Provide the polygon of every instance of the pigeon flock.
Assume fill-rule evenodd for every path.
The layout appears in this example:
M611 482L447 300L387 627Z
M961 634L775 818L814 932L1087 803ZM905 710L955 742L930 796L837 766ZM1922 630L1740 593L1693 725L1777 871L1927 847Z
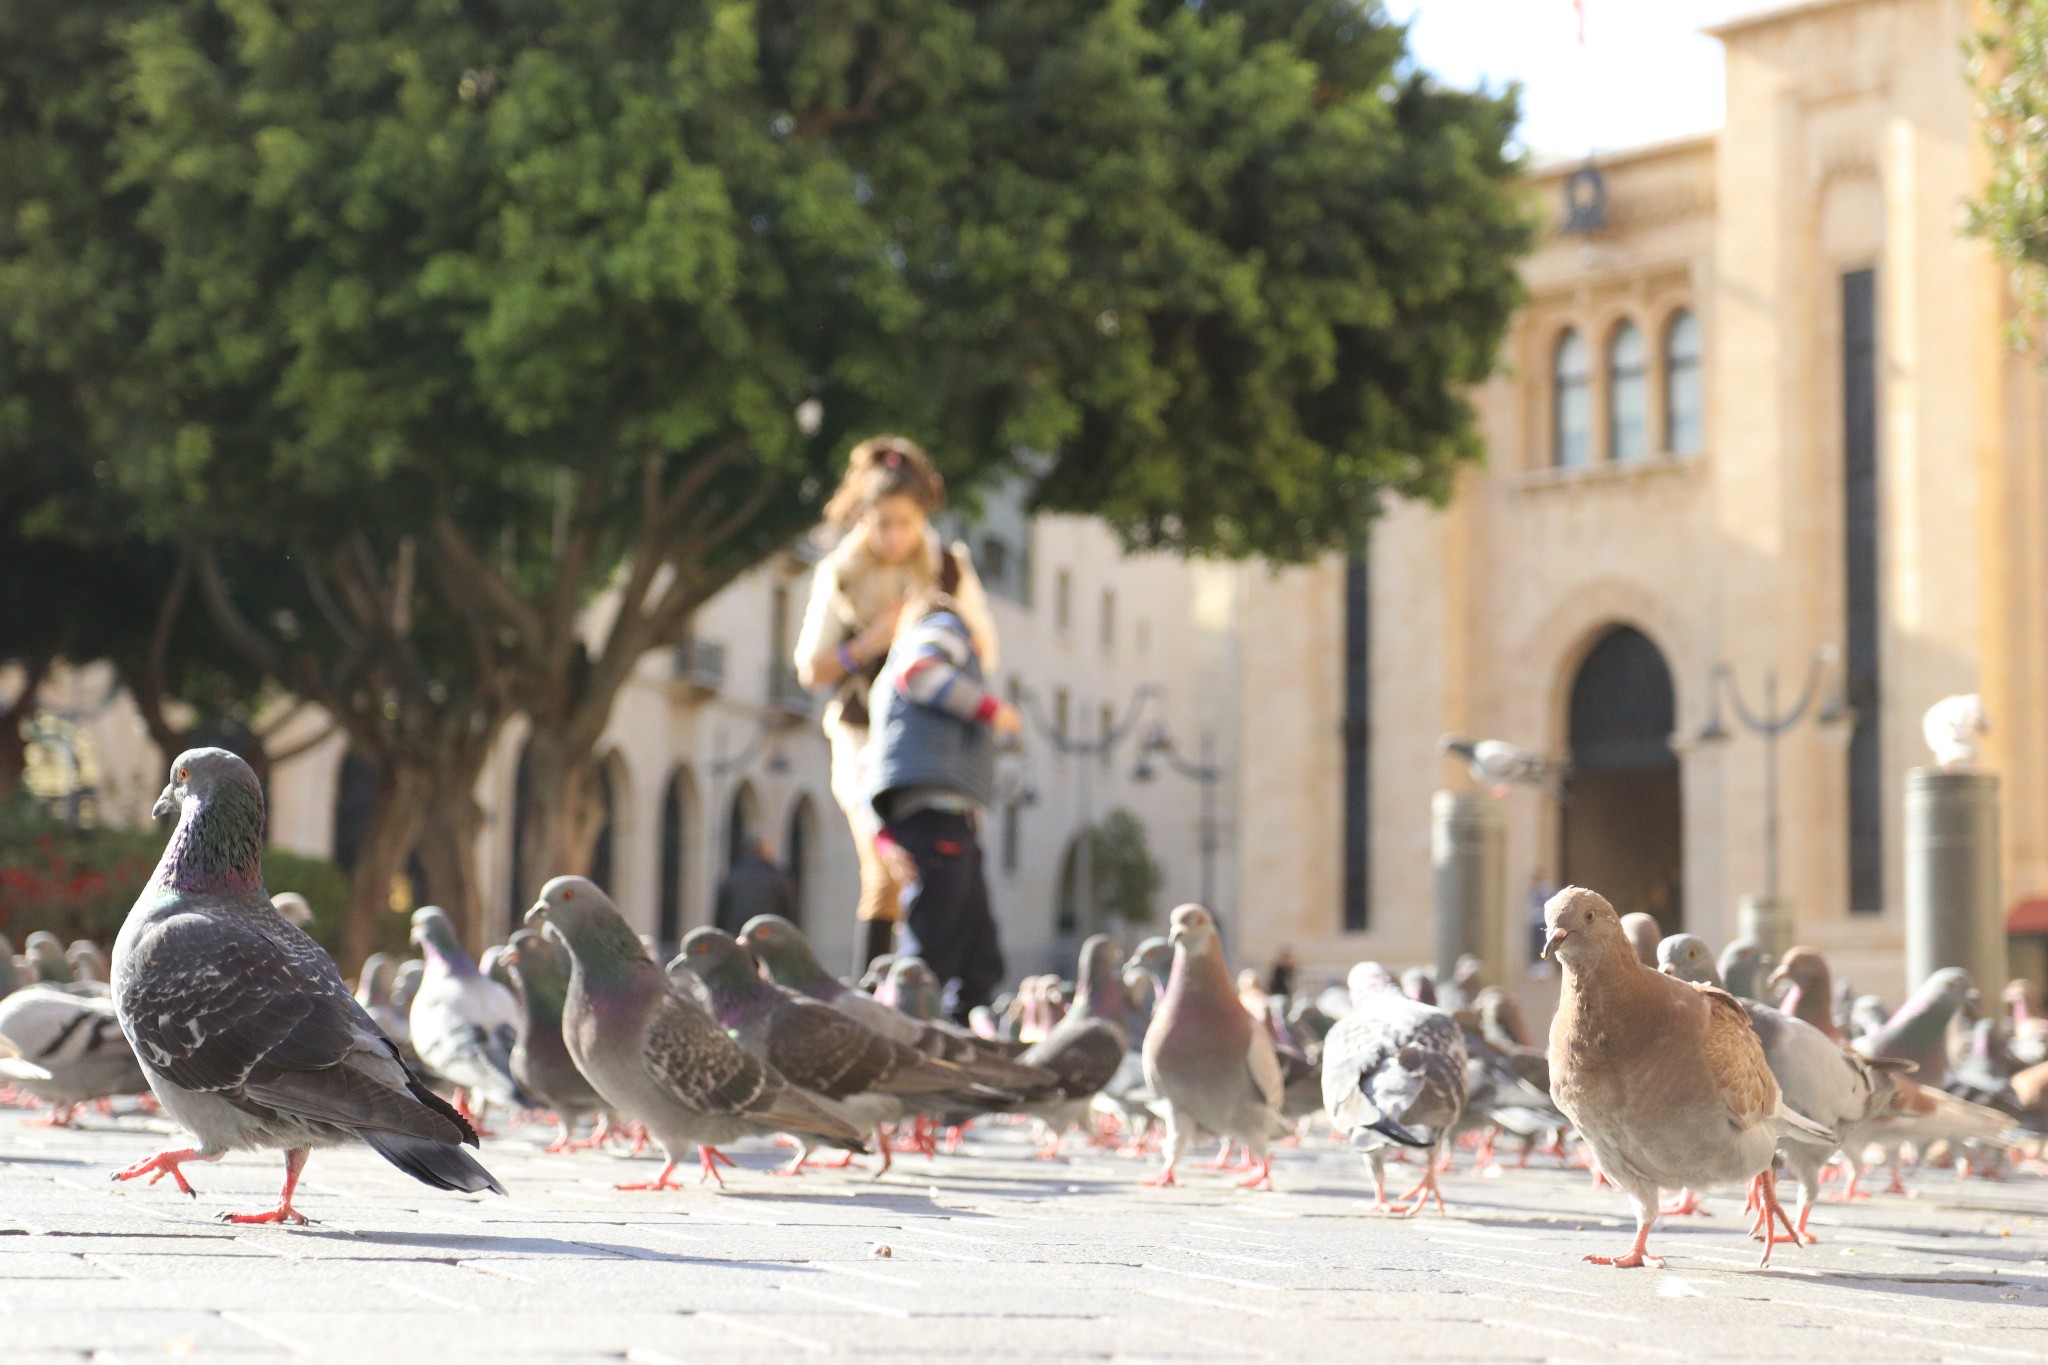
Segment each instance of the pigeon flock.
M303 928L303 905L262 885L263 793L249 767L222 749L194 749L177 758L157 810L177 825L110 954L38 932L19 955L0 939L0 1099L46 1109L34 1122L70 1124L85 1107L137 1095L192 1136L114 1174L193 1191L184 1168L235 1151L279 1150L286 1170L275 1209L222 1216L238 1223L304 1223L292 1197L312 1148L358 1141L432 1188L504 1193L477 1155L487 1120L552 1124L548 1153L654 1146L659 1174L619 1189L670 1191L693 1160L701 1183L723 1185L724 1145L769 1136L791 1145L783 1176L870 1161L884 1172L898 1153L950 1159L973 1123L1031 1124L1048 1160L1076 1140L1156 1165L1143 1184L1175 1187L1197 1141L1249 1188L1271 1188L1287 1147L1334 1142L1361 1156L1375 1213L1411 1216L1446 1203L1437 1178L1460 1160L1493 1177L1511 1140L1519 1167L1536 1157L1584 1167L1633 1206L1637 1232L1625 1252L1585 1259L1619 1267L1663 1264L1646 1247L1658 1218L1695 1212L1707 1187L1743 1182L1763 1253L1816 1240L1807 1220L1829 1182L1848 1200L1879 1164L1898 1193L1908 1167L1950 1166L1965 1177L2037 1172L2048 1121L2048 1013L2028 983L2012 982L1993 1011L1961 970L1937 971L1896 1011L1836 980L1821 953L1802 946L1775 963L1754 944L1665 935L1586 888L1565 888L1546 906L1544 954L1562 975L1547 1047L1533 1041L1512 998L1467 957L1443 973L1364 962L1314 998L1274 996L1232 976L1209 911L1185 904L1127 959L1107 935L1086 941L1072 981L1036 976L962 1023L943 1017L938 980L917 958L879 959L860 984L834 978L788 919L758 915L737 935L699 927L664 967L597 883L574 875L550 880L510 941L472 960L446 914L426 906L411 921L419 958L370 957L353 989ZM1408 1165L1414 1187L1389 1199L1388 1164ZM1796 1212L1779 1203L1779 1171L1798 1182Z

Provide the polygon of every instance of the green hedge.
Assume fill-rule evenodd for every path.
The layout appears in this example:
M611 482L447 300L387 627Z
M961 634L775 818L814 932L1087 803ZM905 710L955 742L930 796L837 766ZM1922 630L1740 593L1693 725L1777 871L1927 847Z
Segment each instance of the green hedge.
M30 797L0 803L0 927L19 947L30 932L47 929L67 942L83 936L110 946L128 912L153 871L166 836L153 825L130 829L75 827L51 815ZM350 890L347 877L329 861L272 848L265 854L265 883L274 891L291 890L305 896L315 915L312 934L332 951L336 945ZM396 915L395 943L403 952L405 919Z

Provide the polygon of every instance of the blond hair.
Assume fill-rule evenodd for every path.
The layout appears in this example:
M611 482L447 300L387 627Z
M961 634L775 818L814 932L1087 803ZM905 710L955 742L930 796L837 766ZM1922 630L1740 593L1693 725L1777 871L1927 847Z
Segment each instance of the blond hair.
M899 495L909 496L928 513L936 512L945 502L944 480L921 447L907 438L884 434L859 443L849 454L847 471L823 513L828 524L847 529L887 497Z

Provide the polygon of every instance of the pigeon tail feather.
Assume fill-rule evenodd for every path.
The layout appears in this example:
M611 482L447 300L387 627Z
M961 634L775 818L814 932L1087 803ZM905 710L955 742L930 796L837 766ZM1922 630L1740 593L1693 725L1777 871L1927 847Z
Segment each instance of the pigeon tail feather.
M1789 1108L1782 1099L1766 1123L1775 1137L1801 1136L1823 1142L1832 1146L1839 1145L1841 1138L1835 1131Z
M393 1165L425 1184L441 1190L471 1193L488 1191L502 1195L507 1193L497 1180L459 1145L383 1130L364 1130L359 1135L369 1146Z

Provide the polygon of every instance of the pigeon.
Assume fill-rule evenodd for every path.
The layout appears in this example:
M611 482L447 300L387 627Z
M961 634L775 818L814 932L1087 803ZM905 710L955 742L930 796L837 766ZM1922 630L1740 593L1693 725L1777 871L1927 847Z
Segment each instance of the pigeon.
M1244 1183L1248 1187L1271 1187L1270 1140L1278 1128L1285 1080L1271 1038L1239 1005L1213 921L1204 907L1187 903L1172 911L1170 940L1174 952L1170 976L1145 1036L1142 1055L1147 1084L1166 1109L1167 1130L1164 1167L1145 1183L1165 1187L1178 1184L1175 1169L1199 1129L1250 1147L1258 1168Z
M1141 1040L1149 1030L1150 1022L1171 970L1173 954L1171 944L1166 937L1152 936L1141 941L1126 961L1123 972L1127 996L1132 1005L1132 1030L1135 1038Z
M1854 1042L1875 1035L1884 1029L1891 1016L1891 1012L1880 996L1873 994L1860 994L1853 997L1849 1005L1847 1030Z
M410 1024L406 1013L395 1006L393 999L393 984L399 964L389 953L375 952L364 961L360 974L356 997L365 1010L384 1033L403 1048L410 1047Z
M25 943L25 951L34 980L46 985L68 985L74 983L75 976L65 953L64 946L57 936L47 931L38 930L30 934Z
M308 936L278 915L261 883L265 814L262 789L247 763L226 750L200 747L179 755L153 814L178 816L161 860L120 930L113 953L113 997L120 1023L163 1109L199 1139L196 1147L163 1151L116 1174L116 1180L170 1176L187 1195L193 1193L180 1167L190 1161L214 1161L230 1150L284 1149L286 1178L275 1210L224 1216L236 1223L304 1223L292 1197L311 1149L357 1139L421 1182L450 1191L504 1193L501 1185L462 1146L476 1146L478 1136L456 1111L407 1070L397 1049L350 994L330 957Z
M1412 1000L1434 1007L1437 1003L1436 977L1433 968L1419 966L1410 968L1403 972L1398 987ZM1353 998L1354 1008L1358 1000L1355 992Z
M598 885L584 876L562 876L548 881L525 922L568 950L571 968L563 1015L563 1035L570 1057L609 1109L628 1120L643 1123L666 1156L656 1179L619 1186L631 1190L673 1190L677 1161L696 1147L703 1179L719 1182L717 1147L742 1137L780 1132L824 1139L851 1150L864 1150L861 1132L799 1093L776 1069L758 1060L668 980Z
M510 977L522 1010L517 1035L511 1054L511 1071L524 1091L557 1116L559 1134L544 1150L552 1152L571 1150L574 1127L584 1115L596 1115L604 1108L600 1097L570 1056L561 1029L570 970L564 954L557 947L529 929L514 934L500 957Z
M394 1009L409 1016L410 1006L424 977L426 963L420 958L407 958L399 962L391 980L391 1004Z
M1056 1082L1028 1095L1023 1110L1039 1122L1045 1135L1040 1157L1058 1157L1066 1134L1082 1120L1092 1101L1117 1075L1130 1053L1126 1004L1121 989L1119 949L1107 935L1093 935L1082 944L1073 1004L1042 1038L1020 1055L1019 1061L1053 1074Z
M53 1079L52 1073L46 1069L25 1060L17 1044L3 1034L0 1034L0 1080L15 1084L32 1081L46 1082Z
M273 894L272 901L279 914L296 927L310 931L316 920L308 899L299 893L286 891Z
M1438 752L1457 755L1465 760L1469 774L1496 797L1504 797L1514 785L1536 786L1560 798L1565 795L1563 781L1568 772L1565 766L1527 749L1499 740L1468 741L1448 734L1439 741Z
M1475 1002L1479 1036L1491 1052L1499 1055L1503 1065L1547 1100L1550 1086L1549 1061L1544 1049L1532 1046L1525 1040L1529 1037L1513 999L1497 987L1488 987L1481 991ZM1468 1031L1468 1053L1477 1051L1472 1046Z
M509 988L483 975L457 941L452 921L440 907L428 905L413 912L410 939L424 951L426 968L408 1013L412 1044L426 1065L459 1089L458 1105L466 1112L480 1111L484 1103L495 1103L521 1109L537 1107L512 1074L511 1059L520 1017L519 1003Z
M1749 1019L1734 996L1713 987L1689 985L1639 963L1611 904L1590 889L1567 886L1547 903L1544 955L1563 964L1562 989L1549 1040L1554 1100L1591 1144L1603 1175L1626 1191L1637 1216L1637 1232L1631 1249L1619 1256L1587 1256L1590 1262L1626 1268L1663 1263L1645 1250L1661 1189L1699 1189L1724 1181L1747 1180L1765 1212L1764 1264L1779 1240L1774 1220L1790 1223L1776 1199L1770 1172L1778 1140L1792 1130L1832 1144L1838 1135L1785 1107Z
M1620 921L1639 962L1654 969L1659 966L1657 950L1664 933L1654 917L1642 912L1634 912L1622 916Z
M1766 980L1772 965L1769 955L1752 939L1736 939L1725 947L1718 962L1718 971L1726 990L1741 999L1765 1001Z
M892 961L876 996L916 1020L934 1022L943 1017L943 987L927 964L917 957L896 957Z
M825 1111L834 1114L857 1132L876 1132L884 1173L890 1167L890 1144L879 1128L900 1119L914 1107L907 1098L970 1091L976 1083L967 1071L888 1038L827 1005L762 978L754 960L728 933L703 925L684 936L681 955L704 982L712 998L716 1020L737 1042ZM800 1168L805 1157L801 1151L792 1171Z
M1048 1077L1012 1060L996 1040L982 1038L943 1019L917 1019L837 980L823 968L799 928L780 916L760 914L747 922L737 940L776 984L816 999L892 1040L911 1044L923 1053L968 1068L978 1082L997 1087L1027 1087L1045 1084Z
M1451 970L1449 979L1436 981L1438 999L1434 1003L1454 1015L1470 1008L1477 995L1483 987L1482 977L1484 970L1483 960L1473 953L1463 953L1458 957Z
M47 1122L54 1126L69 1126L82 1104L108 1097L139 1094L150 1087L122 1030L112 997L76 994L45 985L32 985L0 999L0 1035L17 1048L23 1059L44 1073L40 1076L6 1075L28 1093L54 1106Z
M74 941L66 950L65 956L75 982L107 983L110 974L110 964L104 951L95 943L87 939L80 939Z
M1783 961L1771 974L1766 983L1766 990L1783 988L1777 1007L1784 1013L1800 1019L1837 1043L1845 1041L1833 1014L1833 986L1830 968L1824 955L1814 947L1796 946L1788 951Z
M4 934L0 934L0 999L23 987L24 983L16 969L16 958L11 940Z
M1437 1156L1465 1108L1467 1054L1463 1032L1452 1015L1427 1003L1411 999L1378 962L1355 965L1349 976L1353 1008L1330 1032L1321 1055L1323 1104L1333 1126L1364 1157L1375 1190L1372 1211L1414 1215L1434 1197L1440 1212L1445 1209L1437 1181ZM1401 1198L1415 1202L1399 1209L1387 1203L1385 1184L1385 1153L1390 1144L1422 1149L1424 1173L1418 1185Z
M1799 1183L1800 1195L1794 1227L1796 1237L1808 1243L1816 1240L1806 1226L1820 1189L1820 1170L1891 1106L1895 1091L1893 1076L1913 1069L1908 1061L1863 1058L1807 1022L1754 1000L1742 1002L1787 1107L1832 1131L1832 1142L1795 1131L1780 1134L1779 1149Z
M2031 982L2014 978L2000 995L2008 1010L2011 1050L2015 1060L2024 1068L2048 1061L2048 1016L2044 1016L2042 1003Z
M1899 1010L1875 1031L1858 1038L1852 1046L1867 1057L1899 1057L1916 1063L1916 1083L1941 1089L1948 1078L1949 1066L1946 1038L1949 1022L1974 991L1967 970L1950 966L1934 972Z
M1936 767L1943 771L1958 772L1975 771L1977 764L1979 741L1992 729L1980 695L1972 693L1949 696L1933 704L1923 715L1923 736L1934 755Z
M1689 984L1703 984L1726 989L1713 955L1705 941L1694 935L1681 933L1668 936L1659 942L1651 965L1663 972Z

